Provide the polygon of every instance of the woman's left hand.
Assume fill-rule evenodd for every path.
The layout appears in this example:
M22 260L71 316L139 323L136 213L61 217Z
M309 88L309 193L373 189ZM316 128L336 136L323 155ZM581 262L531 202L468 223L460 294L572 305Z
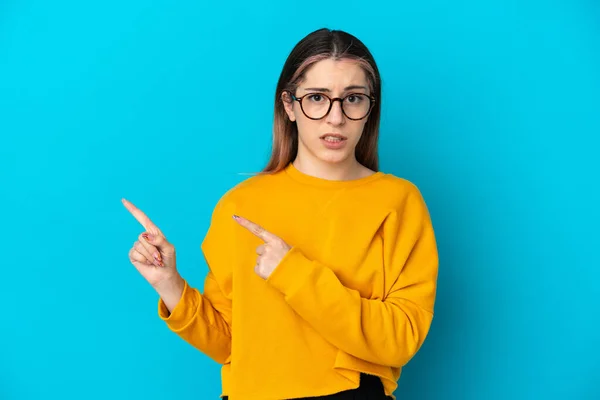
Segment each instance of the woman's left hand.
M286 254L290 251L291 247L283 240L277 236L267 231L260 226L242 217L234 215L233 218L242 226L261 239L265 243L259 246L258 246L256 251L258 256L255 268L255 272L262 278L266 280L272 273L279 264Z

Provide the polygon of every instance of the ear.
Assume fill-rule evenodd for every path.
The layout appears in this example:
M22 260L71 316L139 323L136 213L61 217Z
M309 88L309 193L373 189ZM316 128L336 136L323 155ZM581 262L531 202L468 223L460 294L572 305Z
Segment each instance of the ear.
M293 105L294 101L290 95L289 92L284 91L281 96L281 100L284 106L284 108L287 114L290 121L294 122L297 119L293 110Z

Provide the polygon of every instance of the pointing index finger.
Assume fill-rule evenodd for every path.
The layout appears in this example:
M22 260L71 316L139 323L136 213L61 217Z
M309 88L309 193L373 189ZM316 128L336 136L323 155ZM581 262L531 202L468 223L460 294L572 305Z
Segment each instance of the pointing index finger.
M143 212L130 202L126 199L122 199L123 204L126 208L144 228L147 231L153 234L158 234L164 236L160 230Z
M277 236L269 232L259 225L244 218L236 215L234 218L239 224L247 229L256 236L263 240L265 243L270 242L278 238Z

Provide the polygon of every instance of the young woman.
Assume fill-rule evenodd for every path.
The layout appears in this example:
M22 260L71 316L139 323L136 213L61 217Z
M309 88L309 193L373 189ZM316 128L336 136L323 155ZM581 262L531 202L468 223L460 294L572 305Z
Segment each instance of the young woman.
M145 228L129 253L130 261L159 293L158 314L172 331L222 365L222 395L230 400L331 399L392 399L402 367L413 357L425 340L432 321L439 259L432 224L424 201L416 186L404 179L379 171L377 149L381 96L379 71L370 52L357 38L345 32L322 29L308 35L296 45L284 65L275 94L273 156L262 173L252 176L225 193L216 206L202 247L209 269L202 294L177 273L174 247L148 217L127 200L122 202Z

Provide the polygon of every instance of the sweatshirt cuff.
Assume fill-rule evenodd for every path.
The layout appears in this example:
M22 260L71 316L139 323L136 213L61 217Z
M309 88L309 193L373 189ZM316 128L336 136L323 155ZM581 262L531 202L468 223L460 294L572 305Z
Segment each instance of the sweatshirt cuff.
M186 280L184 280L184 288L180 299L172 311L170 312L161 297L158 301L158 313L160 318L167 323L167 324L172 330L176 331L184 329L192 320L197 309L196 305L197 299L194 295L194 289L189 286Z
M317 268L316 264L307 258L298 247L293 247L284 257L279 264L267 279L267 282L282 293L288 300L298 294L311 278Z

